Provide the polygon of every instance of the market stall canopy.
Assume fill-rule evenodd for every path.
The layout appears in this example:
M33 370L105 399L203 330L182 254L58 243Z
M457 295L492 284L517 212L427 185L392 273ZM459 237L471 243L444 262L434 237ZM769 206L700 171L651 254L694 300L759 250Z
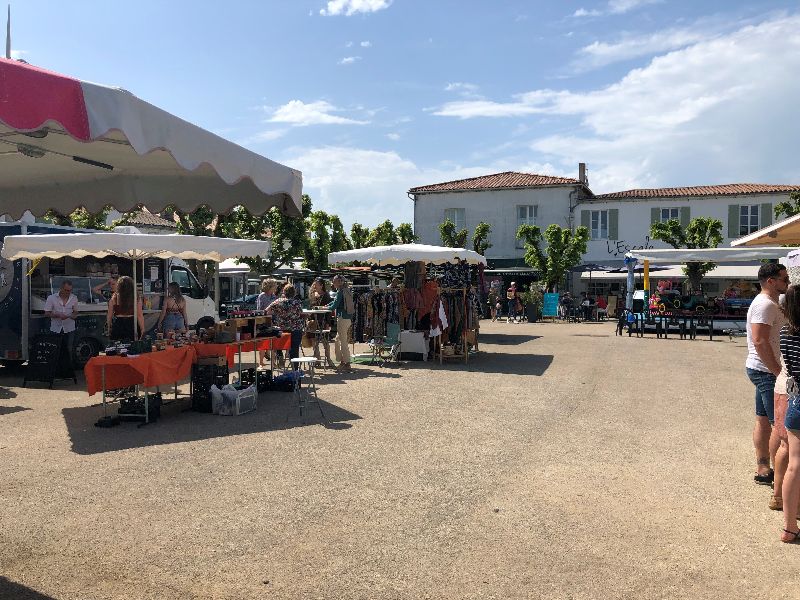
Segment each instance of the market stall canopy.
M42 257L57 258L68 256L73 258L114 256L137 260L147 258L173 258L207 260L221 262L230 258L252 256L264 256L269 254L271 242L267 241L243 240L202 236L110 233L71 233L67 234L16 235L4 237L1 255L9 261L22 258L35 259Z
M263 157L158 108L124 90L79 80L13 60L0 59L0 213L19 218L26 209L39 216L51 209L66 215L81 205L95 214L109 204L120 211L131 211L141 204L156 213L171 205L188 212L207 204L215 213L225 213L240 204L253 214L262 214L273 206L292 216L301 215L302 173Z
M400 245L380 246L331 253L327 256L329 264L360 262L378 265L400 265L410 262L421 262L437 264L451 263L464 260L471 264L486 264L486 259L476 252L460 248L441 247L419 244L398 244Z
M757 279L757 273L760 265L718 265L702 277L705 279ZM652 266L650 270L652 279L686 279L682 265L664 265L660 266ZM616 269L610 272L593 274L593 280L616 281L625 280L628 271L621 269ZM582 273L581 280L589 280L589 273ZM637 265L636 274L638 275L642 273L641 265Z
M627 253L626 256L642 261L646 260L652 263L669 263L704 262L708 261L715 262L747 262L765 259L779 259L785 257L787 253L787 248L775 247L760 247L758 248L724 248L702 249L655 249L639 250Z
M800 246L800 214L798 214L758 230L748 235L739 238L731 242L731 247L742 247L773 246L781 244Z
M238 262L234 259L227 259L219 264L219 274L242 274L250 272L251 270L250 266L246 263L242 262Z

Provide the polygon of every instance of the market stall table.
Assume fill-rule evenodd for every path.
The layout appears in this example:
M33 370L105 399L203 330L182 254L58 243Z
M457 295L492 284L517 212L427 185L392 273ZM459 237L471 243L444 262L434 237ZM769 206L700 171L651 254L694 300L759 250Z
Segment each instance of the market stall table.
M198 357L225 356L230 369L234 366L234 358L238 356L239 370L241 378L242 352L255 352L255 362L258 363L257 351L267 351L271 353L278 350L283 350L288 351L291 346L291 333L282 333L280 337L275 337L257 338L253 340L244 340L227 343L219 344L212 343L208 344L198 344L194 346Z

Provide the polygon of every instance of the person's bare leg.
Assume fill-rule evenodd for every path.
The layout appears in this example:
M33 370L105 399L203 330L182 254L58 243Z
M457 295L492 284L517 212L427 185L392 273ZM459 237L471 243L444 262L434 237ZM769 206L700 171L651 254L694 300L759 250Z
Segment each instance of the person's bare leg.
M776 454L780 446L781 442L780 438L778 437L777 432L775 427L771 427L771 430L769 442L769 454L771 462L774 468L776 458Z
M797 432L792 430L787 430L788 436L789 462L783 481L782 487L784 519L784 530L781 534L781 540L785 542L793 542L797 536L791 533L798 531L797 518L798 502L800 498L800 439Z
M782 487L789 460L789 452L788 443L783 440L779 440L779 446L774 459L774 474L773 499L770 504L775 507L774 510L779 510L782 505Z
M753 431L753 441L757 464L757 473L760 475L768 475L770 470L770 438L772 428L766 416L756 416L755 425Z

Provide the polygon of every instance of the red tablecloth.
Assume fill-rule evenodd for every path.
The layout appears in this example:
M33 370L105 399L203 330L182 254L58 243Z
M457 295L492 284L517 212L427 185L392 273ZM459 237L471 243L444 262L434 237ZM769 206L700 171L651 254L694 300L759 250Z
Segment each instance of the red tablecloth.
M284 333L278 338L268 338L260 340L256 342L235 342L227 344L199 344L195 345L196 352L198 357L215 356L226 356L229 368L234 366L240 343L242 354L256 350L268 351L273 350L283 350L287 351L290 349L291 333Z
M170 348L162 351L147 353L131 357L109 356L97 356L90 359L84 369L88 393L92 395L103 390L103 369L105 365L105 389L113 389L137 385L152 386L172 384L189 376L196 354L193 345L180 348Z

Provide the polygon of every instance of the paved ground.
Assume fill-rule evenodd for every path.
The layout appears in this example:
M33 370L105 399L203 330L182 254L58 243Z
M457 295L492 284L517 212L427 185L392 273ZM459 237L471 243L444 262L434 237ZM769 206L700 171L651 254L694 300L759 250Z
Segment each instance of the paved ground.
M178 406L167 407L160 423L139 430L131 423L108 431L92 427L99 411L78 385L66 392L24 390L7 374L0 381L0 598L114 599L388 598L619 598L796 597L798 548L778 543L779 514L766 510L769 489L752 485L751 388L743 373L744 341L618 338L608 324L486 324L480 356L466 366L357 367L353 376L327 376L321 391L330 425L301 424L284 394L271 394L256 413L234 418L181 412Z

